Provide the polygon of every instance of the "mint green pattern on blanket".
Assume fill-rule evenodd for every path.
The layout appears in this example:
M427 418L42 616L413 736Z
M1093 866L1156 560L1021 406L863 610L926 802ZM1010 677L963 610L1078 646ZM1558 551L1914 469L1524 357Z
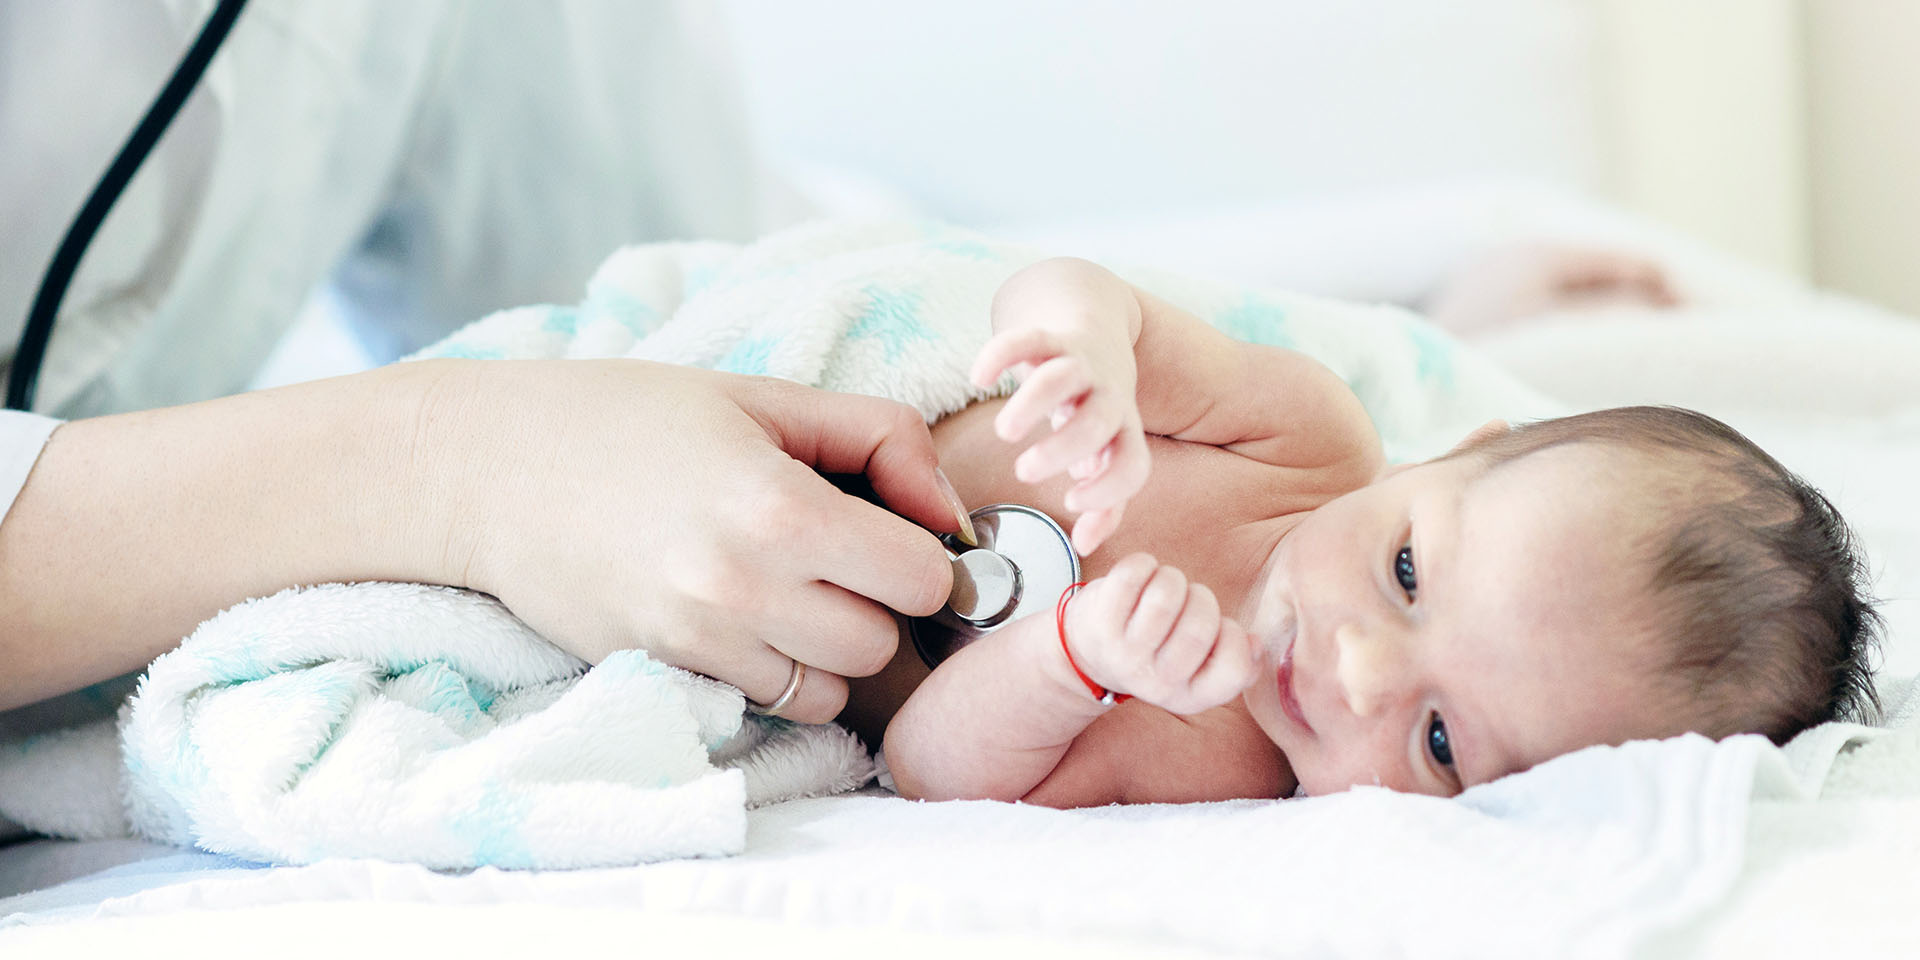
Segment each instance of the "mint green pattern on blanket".
M644 336L660 326L663 321L659 311L639 298L611 283L598 282L591 285L582 308L588 319L608 318L637 336Z
M522 837L529 811L527 802L497 786L488 785L474 798L472 807L450 813L448 830L470 853L470 862L481 866L528 867L537 865Z
M1432 325L1405 318L1402 323L1402 328L1415 352L1416 372L1423 384L1451 391L1454 384L1454 344L1447 335Z
M769 374L769 363L773 349L779 343L778 338L747 338L737 344L714 365L717 370L739 374L760 376Z
M889 363L897 361L908 346L915 342L933 342L936 338L923 321L924 301L918 295L908 291L892 291L870 284L861 290L869 304L847 329L845 337L848 341L864 340L878 340L884 348L885 358Z
M1295 341L1288 333L1286 311L1281 306L1252 293L1247 293L1237 303L1218 314L1213 322L1216 328L1237 339L1247 342L1278 347L1292 347Z
M576 334L579 317L579 310L569 307L554 307L549 309L542 323L542 330L570 337Z

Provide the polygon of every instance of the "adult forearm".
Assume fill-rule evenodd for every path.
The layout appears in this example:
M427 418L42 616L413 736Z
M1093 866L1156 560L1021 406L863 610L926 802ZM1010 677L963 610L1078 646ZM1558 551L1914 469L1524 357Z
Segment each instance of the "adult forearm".
M0 709L28 702L140 667L175 645L204 618L236 602L298 584L371 579L447 582L459 579L459 545L452 542L449 501L431 475L442 467L418 440L440 370L430 365L402 365L347 377L170 408L71 422L55 431L0 532Z

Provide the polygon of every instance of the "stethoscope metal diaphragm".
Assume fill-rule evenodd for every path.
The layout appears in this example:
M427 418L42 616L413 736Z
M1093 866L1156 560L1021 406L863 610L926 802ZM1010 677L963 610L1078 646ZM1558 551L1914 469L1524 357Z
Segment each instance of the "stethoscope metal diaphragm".
M978 546L970 547L951 533L940 538L952 555L954 585L947 604L932 616L909 618L909 630L914 646L927 665L933 668L967 644L1022 616L1051 609L1065 589L1080 580L1080 564L1066 532L1047 514L1025 505L1007 503L984 506L970 513Z

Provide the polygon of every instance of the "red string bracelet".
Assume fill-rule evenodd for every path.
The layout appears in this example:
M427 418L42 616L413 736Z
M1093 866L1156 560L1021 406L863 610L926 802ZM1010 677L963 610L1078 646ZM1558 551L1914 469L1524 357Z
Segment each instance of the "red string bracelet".
M1103 705L1111 705L1128 701L1133 697L1128 694L1116 693L1103 687L1090 678L1076 663L1067 642L1065 626L1065 617L1068 602L1078 589L1089 584L1083 581L1071 584L1063 591L1056 605L1056 625L1062 648L1070 667L1085 685L1096 700Z

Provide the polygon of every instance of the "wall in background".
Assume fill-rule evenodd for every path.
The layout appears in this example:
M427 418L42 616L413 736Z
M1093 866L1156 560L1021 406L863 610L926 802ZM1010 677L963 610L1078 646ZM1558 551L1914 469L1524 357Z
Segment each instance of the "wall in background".
M1603 192L1615 202L1704 238L1752 262L1797 276L1807 276L1810 254L1800 0L1598 0L1597 44L1604 143Z
M1810 222L1813 278L1822 284L1869 298L1908 313L1920 314L1920 142L1920 3L1885 0L1804 0L1808 88L1808 135Z
M771 157L789 166L877 178L936 216L971 225L1210 211L1461 180L1537 180L1588 191L1596 185L1591 0L1208 0L1090 3L1079 0L995 0L934 4L868 0L728 0L750 104Z
M1920 272L1907 263L1920 247L1920 1L1866 0L1212 0L1086 4L1078 0L978 0L965 4L904 4L883 0L726 0L758 135L776 164L858 201L835 208L877 214L911 211L978 226L1151 217L1303 203L1330 196L1387 196L1410 185L1529 180L1593 194L1697 236L1754 263L1920 315Z
M1599 30L1605 194L1623 205L1696 233L1748 259L1915 315L1920 308L1920 119L1920 3L1863 0L1599 0Z

